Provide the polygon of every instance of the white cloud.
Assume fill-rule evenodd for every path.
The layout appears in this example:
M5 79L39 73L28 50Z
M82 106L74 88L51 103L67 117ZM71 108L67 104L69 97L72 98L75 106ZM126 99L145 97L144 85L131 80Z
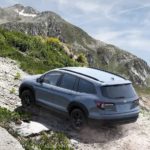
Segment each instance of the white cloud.
M150 4L146 4L146 5L136 7L128 9L121 10L121 11L117 13L119 15L127 13L130 13L134 11L140 10L145 8L149 8L150 6Z
M115 39L119 36L122 35L122 32L112 31L108 29L108 30L105 28L102 29L102 30L97 33L98 34L93 35L95 38L100 39L106 42L111 42L111 40Z
M102 39L106 42L110 42L115 39L117 39L124 36L125 37L127 37L131 39L140 35L141 33L140 31L135 29L127 30L114 30L110 28L105 28L105 27L103 28L98 30L96 34L94 35L92 35L98 39Z
M120 30L116 31L111 29L105 28L101 29L103 30L98 31L98 33L94 35L93 36L106 42L110 43L114 44L112 43L117 43L117 45L121 45L123 48L126 45L133 48L134 47L138 49L141 49L146 47L150 47L150 44L149 39L146 38L143 33L144 31L141 30L141 31L137 29L123 30L122 31ZM150 53L150 49L146 49L149 51Z
M150 57L149 59L150 53L150 43L148 38L144 36L146 35L143 33L147 31L137 30L139 29L133 29L121 31L114 31L113 29L105 28L101 30L96 34L92 36L94 36L94 37L108 43L115 45L136 55L139 57L145 59L150 65Z
M96 12L99 8L98 4L94 3L90 1L76 1L78 2L74 3L77 8L86 13Z

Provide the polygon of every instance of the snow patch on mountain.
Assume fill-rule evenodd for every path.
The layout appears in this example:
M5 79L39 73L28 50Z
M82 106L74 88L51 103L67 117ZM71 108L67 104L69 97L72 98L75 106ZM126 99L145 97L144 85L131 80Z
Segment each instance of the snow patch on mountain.
M38 14L25 13L24 14L24 9L20 11L17 9L15 9L15 13L16 11L19 15L27 17L36 17L37 15Z

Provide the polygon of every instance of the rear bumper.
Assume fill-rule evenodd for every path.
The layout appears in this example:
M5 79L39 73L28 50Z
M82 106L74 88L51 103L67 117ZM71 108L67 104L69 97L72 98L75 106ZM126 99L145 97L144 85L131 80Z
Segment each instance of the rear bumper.
M104 120L102 121L109 124L124 124L136 122L136 121L138 118L138 114L135 116L129 117L116 119Z
M101 123L116 124L122 124L131 123L135 122L138 118L139 114L139 110L137 111L131 112L119 114L102 115L98 118L89 118L88 122L91 123L98 124L96 123Z
M127 124L136 122L138 118L138 114L137 116L124 118L116 119L104 120L103 118L103 120L89 119L88 122L90 125L94 125L98 126L99 124L112 125L116 125Z

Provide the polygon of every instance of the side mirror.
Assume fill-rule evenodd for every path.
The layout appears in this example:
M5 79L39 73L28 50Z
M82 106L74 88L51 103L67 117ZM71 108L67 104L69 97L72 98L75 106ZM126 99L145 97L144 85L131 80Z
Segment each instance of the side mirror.
M43 81L43 78L41 77L39 78L37 78L37 82L40 83L44 82Z

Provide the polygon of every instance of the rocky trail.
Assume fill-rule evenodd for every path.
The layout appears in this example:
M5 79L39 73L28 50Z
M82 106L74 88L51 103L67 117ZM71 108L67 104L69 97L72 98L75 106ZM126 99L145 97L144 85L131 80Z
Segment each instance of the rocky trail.
M13 111L15 108L21 105L20 100L18 96L18 87L22 79L26 76L27 76L27 73L23 72L18 66L16 62L10 59L6 58L4 58L0 57L0 106L3 107L8 108L8 109Z
M28 123L22 122L22 125L18 125L12 124L12 128L24 136L37 136L34 135L37 131L34 133L29 130L27 131L27 127L29 128L31 124L34 126L38 126L40 130L48 131L46 130L55 131L61 131L65 133L69 137L71 145L76 149L85 150L103 150L101 149L110 150L142 150L140 149L149 150L150 148L150 106L150 95L143 95L141 99L142 111L138 120L136 123L129 124L117 126L100 126L96 128L92 127L87 127L82 131L80 133L75 131L72 129L68 119L63 117L58 114L54 113L39 106L35 106L26 110L32 114L32 120ZM19 68L18 64L10 59L6 58L0 58L0 106L8 109L12 111L22 109L19 97L18 96L18 87L21 81L24 77L28 75L28 74L24 72ZM4 129L0 127L0 150L11 149L10 146L17 146L16 150L21 150L23 149L19 142L14 138ZM23 132L24 129L27 132Z

